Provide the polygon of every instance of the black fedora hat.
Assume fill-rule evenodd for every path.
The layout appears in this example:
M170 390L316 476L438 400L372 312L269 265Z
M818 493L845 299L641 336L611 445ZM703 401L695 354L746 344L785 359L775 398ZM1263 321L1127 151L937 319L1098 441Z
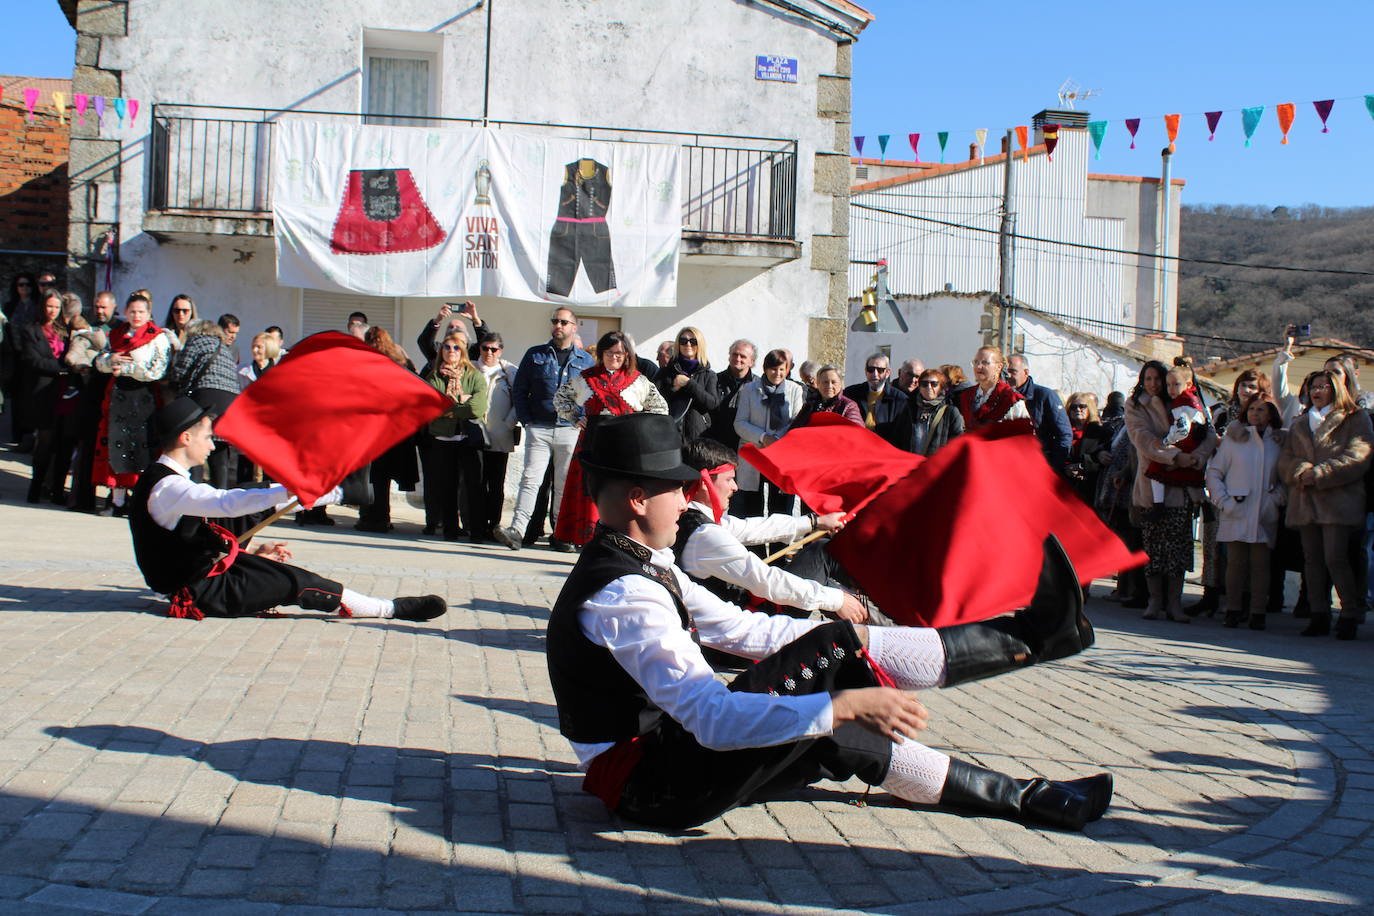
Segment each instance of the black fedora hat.
M209 413L207 409L188 397L183 396L174 399L157 410L152 416L150 426L155 442L164 443L192 426Z
M675 422L664 414L635 413L601 419L590 428L580 456L583 466L593 470L622 477L657 479L683 482L698 479L701 473L682 462L682 440Z

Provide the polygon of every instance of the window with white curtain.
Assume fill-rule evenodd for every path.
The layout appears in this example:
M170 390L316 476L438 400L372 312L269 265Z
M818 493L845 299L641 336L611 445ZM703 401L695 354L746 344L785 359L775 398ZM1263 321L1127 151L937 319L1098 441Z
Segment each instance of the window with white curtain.
M373 124L422 126L436 114L435 81L437 67L434 55L418 52L406 52L383 50L369 50L366 55L365 78L365 123ZM379 115L395 115L403 117L373 117Z

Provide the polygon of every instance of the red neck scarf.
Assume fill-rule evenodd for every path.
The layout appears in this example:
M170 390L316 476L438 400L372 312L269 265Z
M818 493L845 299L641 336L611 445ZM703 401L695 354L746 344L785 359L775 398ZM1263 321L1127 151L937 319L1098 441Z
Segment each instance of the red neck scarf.
M123 354L128 353L152 341L162 331L150 320L135 331L126 324L122 324L110 333L108 339L109 348L112 352Z
M638 369L632 368L615 372L609 372L600 364L583 371L583 377L592 392L592 396L583 407L587 416L593 416L604 412L617 416L629 414L635 411L623 397L621 393L639 377Z
M1007 383L1003 381L999 381L982 406L973 412L973 417L979 427L1000 421L1016 402L1024 400L1024 397ZM970 404L975 403L978 393L978 387L971 388Z

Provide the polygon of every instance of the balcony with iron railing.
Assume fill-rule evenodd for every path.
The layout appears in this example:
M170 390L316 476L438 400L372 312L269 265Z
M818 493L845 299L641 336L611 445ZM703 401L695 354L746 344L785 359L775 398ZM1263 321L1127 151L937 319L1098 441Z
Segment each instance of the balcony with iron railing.
M376 124L380 116L325 112L310 112L159 104L153 106L149 184L144 229L156 236L233 234L271 235L271 158L273 126L286 118L367 120ZM682 149L684 255L703 257L744 258L762 264L790 260L800 253L796 239L797 143L793 140L488 120L493 128L531 130L553 136L604 141L678 143ZM424 126L476 126L481 120L429 118ZM406 118L397 123L415 125L415 119Z

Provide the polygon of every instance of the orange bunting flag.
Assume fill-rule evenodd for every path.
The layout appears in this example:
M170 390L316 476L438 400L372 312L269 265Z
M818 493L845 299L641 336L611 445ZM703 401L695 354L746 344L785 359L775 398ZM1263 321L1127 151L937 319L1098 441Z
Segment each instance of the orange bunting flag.
M1169 150L1171 153L1175 151L1175 141L1178 133L1181 114L1166 114L1164 118L1169 144Z
M1295 103L1280 103L1275 106L1275 110L1277 115L1282 135L1281 140L1281 144L1288 145L1288 134L1294 120L1295 114Z
M1016 126L1015 131L1017 138L1019 147L1023 154L1023 158L1028 159L1028 154L1029 130L1027 126Z

